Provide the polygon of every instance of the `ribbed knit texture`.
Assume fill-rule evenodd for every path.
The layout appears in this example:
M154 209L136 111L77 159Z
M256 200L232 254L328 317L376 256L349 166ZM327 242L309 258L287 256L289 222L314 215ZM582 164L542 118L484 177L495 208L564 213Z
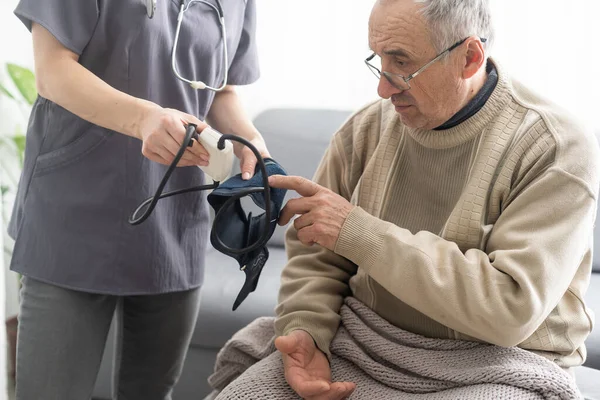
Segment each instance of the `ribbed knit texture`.
M425 147L414 140L409 136L405 136L400 145L398 163L391 176L388 201L381 217L414 233L424 230L437 234L441 232L446 221L458 199L464 187L467 177L469 166L477 141L473 139L463 144L442 149L433 149Z
M425 230L439 235L453 208L458 200L466 182L470 164L478 142L478 136L463 142L462 137L456 137L456 145L451 147L437 148L426 147L418 142L409 135L405 135L399 145L398 164L391 176L388 202L382 212L381 218L414 233ZM377 303L385 306L377 309L381 316L403 329L432 337L447 338L453 337L446 327L411 307L386 291L376 282L371 282L378 294ZM440 130L439 135L457 135L456 131L449 133Z
M509 348L457 340L431 339L402 330L388 323L362 303L353 298L347 298L346 303L341 309L342 323L331 345L331 366L333 381L353 381L358 385L351 398L355 400L426 399L488 399L501 400L557 399L571 400L581 397L573 378L553 363L544 358L517 348ZM214 373L209 378L209 384L219 392L215 399L258 399L281 400L299 399L285 380L281 355L273 350L274 327L272 318L260 318L236 334L218 354Z

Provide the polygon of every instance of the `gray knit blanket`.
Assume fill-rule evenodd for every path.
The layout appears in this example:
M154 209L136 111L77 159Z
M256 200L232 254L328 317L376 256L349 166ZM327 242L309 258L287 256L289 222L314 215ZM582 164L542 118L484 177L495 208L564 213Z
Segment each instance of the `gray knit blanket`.
M355 400L424 399L444 400L451 399L582 399L574 379L554 363L540 356L519 348L507 348L476 342L428 338L402 330L390 324L356 299L348 297L341 309L341 325L331 344L331 365L333 381L353 381L358 385L349 399ZM255 399L286 400L299 398L290 388L284 378L282 360L273 343L275 337L273 318L259 318L233 336L218 354L214 372L209 378L209 383L215 390L211 398L220 399Z

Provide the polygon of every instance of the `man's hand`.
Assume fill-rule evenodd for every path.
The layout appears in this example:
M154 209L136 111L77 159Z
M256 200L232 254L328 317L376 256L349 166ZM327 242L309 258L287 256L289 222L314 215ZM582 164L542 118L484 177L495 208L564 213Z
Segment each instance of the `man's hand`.
M316 243L330 250L334 250L343 225L348 215L354 207L346 199L330 190L302 177L274 175L269 178L269 185L275 188L294 190L303 197L289 200L280 214L279 225L286 225L295 214L303 214L293 221L297 232L298 239L305 245L311 245Z
M254 174L257 166L257 159L252 150L248 147L236 141L233 142L235 155L240 159L240 170L242 174L242 179L247 180L251 178ZM271 157L267 149L266 143L260 134L256 134L253 138L247 140L254 145L263 158Z
M304 399L311 400L339 400L346 399L354 390L356 386L353 382L332 382L330 366L324 353L317 348L312 338L306 331L296 330L287 335L278 337L275 341L276 348L281 352L284 365L285 377L291 388Z

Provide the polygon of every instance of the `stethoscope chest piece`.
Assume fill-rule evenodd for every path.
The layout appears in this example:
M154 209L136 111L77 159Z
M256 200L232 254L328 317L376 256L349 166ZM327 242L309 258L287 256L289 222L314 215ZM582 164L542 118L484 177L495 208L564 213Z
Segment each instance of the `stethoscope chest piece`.
M149 18L153 18L156 8L157 0L145 0L146 6L147 14Z

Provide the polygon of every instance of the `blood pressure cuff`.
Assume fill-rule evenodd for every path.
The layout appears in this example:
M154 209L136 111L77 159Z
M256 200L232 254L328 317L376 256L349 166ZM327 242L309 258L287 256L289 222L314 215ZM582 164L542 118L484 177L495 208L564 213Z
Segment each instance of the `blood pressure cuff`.
M262 270L269 256L267 242L275 231L286 192L285 189L269 188L270 200L270 219L265 226L266 212L256 216L251 213L247 215L241 204L241 198L249 196L257 206L263 210L267 210L262 170L257 166L255 175L250 180L243 180L239 174L230 178L221 184L208 195L208 201L216 213L211 232L211 243L216 250L235 259L246 276L244 284L233 305L235 311L249 294L255 290ZM264 161L267 175L287 175L284 169L274 160L266 157ZM258 248L242 253L238 250L252 247ZM252 246L260 242L259 246ZM266 227L268 233L264 233Z

